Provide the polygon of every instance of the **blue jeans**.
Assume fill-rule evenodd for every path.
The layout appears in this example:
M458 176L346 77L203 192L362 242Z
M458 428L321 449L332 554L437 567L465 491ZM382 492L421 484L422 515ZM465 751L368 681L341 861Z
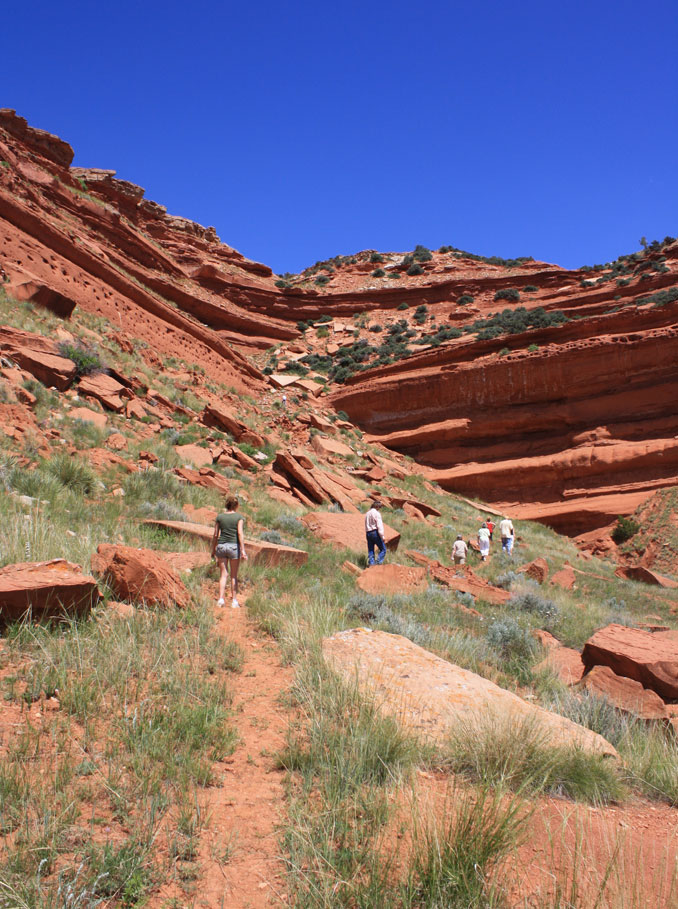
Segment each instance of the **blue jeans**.
M368 531L366 534L368 553L368 565L375 565L374 550L375 546L378 550L378 554L376 560L376 564L382 564L386 554L386 546L378 531L374 530L375 531Z

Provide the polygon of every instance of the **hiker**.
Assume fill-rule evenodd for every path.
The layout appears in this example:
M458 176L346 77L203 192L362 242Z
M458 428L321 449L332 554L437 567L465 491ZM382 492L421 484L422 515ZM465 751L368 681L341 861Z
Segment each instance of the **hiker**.
M455 565L465 565L467 553L468 548L466 543L465 543L461 534L458 534L452 549L452 557Z
M485 522L484 522L479 530L477 535L479 548L482 561L486 561L489 554L490 544L490 533Z
M493 538L493 532L496 525L491 519L489 515L485 522L490 535L490 542Z
M375 565L374 548L378 549L376 564L382 564L386 554L386 547L384 541L384 528L382 518L379 509L383 506L379 500L375 500L365 515L365 526L368 554L368 565Z
M282 409L285 410L287 409L287 395L283 393L282 398Z
M502 551L511 556L515 537L514 529L511 520L505 516L500 523L500 530L502 546Z
M211 546L211 556L217 560L220 569L219 596L217 605L221 607L225 605L225 593L227 577L230 569L232 608L239 608L239 603L237 598L238 586L238 571L240 558L247 560L248 556L245 550L243 533L244 517L237 510L239 502L236 497L231 496L226 499L225 506L225 512L217 515Z

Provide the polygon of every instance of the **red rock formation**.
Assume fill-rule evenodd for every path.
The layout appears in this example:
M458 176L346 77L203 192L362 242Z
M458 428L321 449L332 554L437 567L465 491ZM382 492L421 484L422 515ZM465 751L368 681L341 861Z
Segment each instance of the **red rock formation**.
M662 720L668 718L666 707L662 698L653 691L646 688L639 682L616 674L607 666L595 666L584 677L581 683L581 687L610 701L617 709L646 720Z
M35 618L86 615L99 598L99 592L94 578L84 575L80 567L63 559L57 559L46 562L18 563L0 568L0 620L4 623L20 620L28 611Z
M92 570L98 576L105 578L117 597L126 600L140 601L150 605L161 605L166 606L172 604L182 607L188 606L190 602L190 595L183 583L168 565L166 560L153 550L139 549L121 545L101 544L92 558Z
M608 666L618 675L640 682L645 687L653 690L665 699L678 699L678 642L659 633L655 634L638 629L612 624L598 631L586 642L581 656L587 672L595 666Z

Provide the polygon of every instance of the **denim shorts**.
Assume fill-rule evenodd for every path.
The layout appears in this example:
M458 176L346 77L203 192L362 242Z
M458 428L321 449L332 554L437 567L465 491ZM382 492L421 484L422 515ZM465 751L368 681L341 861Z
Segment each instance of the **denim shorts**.
M240 552L238 543L231 544L227 543L217 544L215 552L217 559L230 559L232 560L240 558Z

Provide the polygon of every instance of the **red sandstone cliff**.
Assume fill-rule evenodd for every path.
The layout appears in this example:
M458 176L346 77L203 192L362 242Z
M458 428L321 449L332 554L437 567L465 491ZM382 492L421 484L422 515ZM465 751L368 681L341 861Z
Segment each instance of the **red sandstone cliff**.
M214 230L169 214L164 207L144 198L144 190L106 170L70 168L74 152L63 140L30 126L11 111L0 111L0 264L12 295L46 302L65 316L78 308L107 318L125 341L146 345L157 356L179 356L244 392L263 389L262 365L284 368L284 357L271 359L270 345L293 340L305 350L335 357L355 339L375 340L368 323L384 329L403 318L424 344L391 365L359 373L332 392L332 402L374 438L417 459L445 488L483 499L519 517L538 518L567 533L591 531L634 509L656 489L676 485L678 474L678 301L661 306L637 301L664 288L678 287L678 243L647 253L622 280L601 272L572 272L534 260L497 264L447 248L425 259L418 274L406 275L402 253L382 254L380 264L367 252L321 264L279 286L271 270L221 243ZM522 292L521 305L561 311L571 320L562 325L481 341L472 334L426 349L427 325L462 327L505 307L494 293L512 288ZM295 324L323 316L340 320L302 337ZM425 326L412 318L416 306L428 306ZM458 306L461 294L474 296L471 305Z

